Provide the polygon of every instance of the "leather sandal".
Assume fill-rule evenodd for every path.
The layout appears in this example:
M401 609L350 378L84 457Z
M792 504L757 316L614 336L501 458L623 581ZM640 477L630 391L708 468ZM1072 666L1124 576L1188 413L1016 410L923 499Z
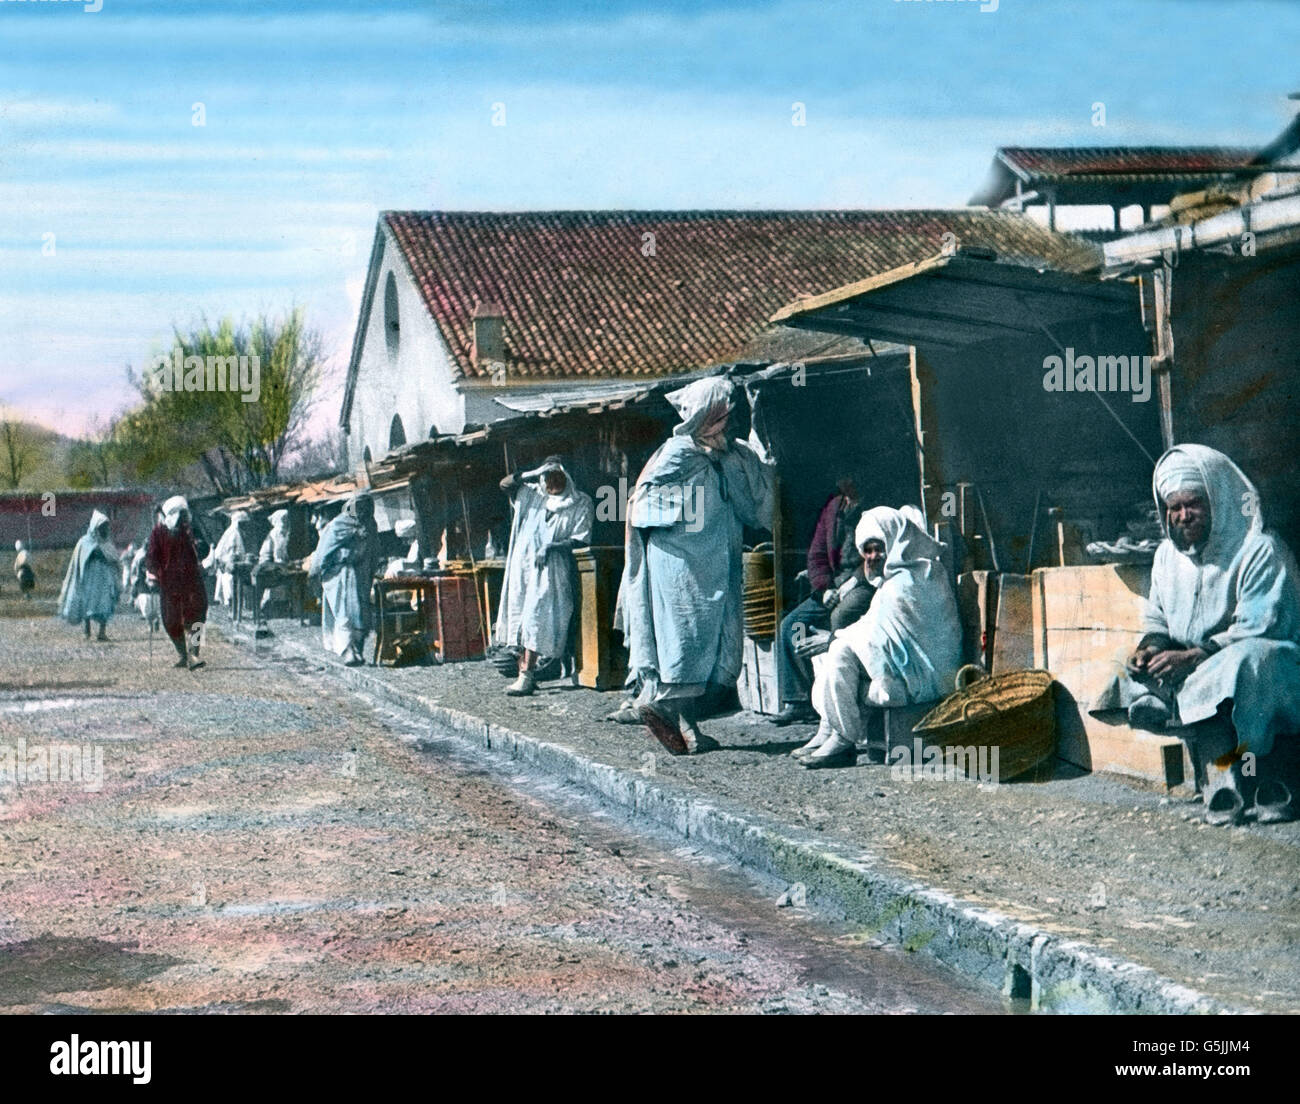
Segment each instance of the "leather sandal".
M1236 826L1242 822L1244 815L1244 802L1239 792L1230 786L1225 785L1217 788L1205 799L1204 821L1208 824L1219 826Z
M1286 823L1295 819L1292 794L1288 787L1282 782L1271 780L1260 783L1255 798L1255 822L1263 824Z

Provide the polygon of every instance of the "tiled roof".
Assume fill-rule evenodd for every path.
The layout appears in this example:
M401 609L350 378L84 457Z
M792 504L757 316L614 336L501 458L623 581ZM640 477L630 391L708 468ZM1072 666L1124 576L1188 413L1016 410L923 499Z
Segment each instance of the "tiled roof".
M1043 147L1039 148L1003 147L998 152L1001 159L1030 178L1050 178L1083 175L1195 174L1226 172L1248 166L1258 152L1255 148L1237 147L1085 147L1075 148Z
M1077 239L1050 232L1018 213L960 210L897 211L596 211L511 213L438 212L387 212L381 215L416 279L427 307L462 378L483 375L471 359L471 316L480 302L502 307L508 370L515 377L554 378L653 376L680 372L732 359L765 328L772 313L798 296L819 293L941 252L949 232L958 246L986 245L1007 261L1083 272L1099 265L1099 253Z

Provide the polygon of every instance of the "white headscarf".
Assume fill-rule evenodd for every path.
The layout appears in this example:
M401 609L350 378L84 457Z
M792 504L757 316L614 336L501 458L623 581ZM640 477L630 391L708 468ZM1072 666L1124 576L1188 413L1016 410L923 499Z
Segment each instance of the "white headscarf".
M854 535L860 549L870 540L880 540L886 549L882 581L870 607L860 620L838 634L851 646L871 678L868 694L876 705L895 706L937 699L951 692L954 676L961 663L962 630L953 592L941 560L943 545L925 533L923 515L913 506L901 508L876 507L863 513Z
M694 382L684 387L669 393L665 397L683 420L673 431L674 436L698 436L701 430L727 416L731 410L734 386L731 380L724 377L708 377Z
M279 531L285 531L288 517L288 511L284 509L280 509L273 512L269 518L272 528Z
M412 519L403 519L396 522L394 526L394 533L399 540L407 541L413 537L416 531L416 522Z
M189 512L188 502L185 497L177 495L166 500L162 505L163 523L169 530L175 531L180 521L180 515L182 511Z

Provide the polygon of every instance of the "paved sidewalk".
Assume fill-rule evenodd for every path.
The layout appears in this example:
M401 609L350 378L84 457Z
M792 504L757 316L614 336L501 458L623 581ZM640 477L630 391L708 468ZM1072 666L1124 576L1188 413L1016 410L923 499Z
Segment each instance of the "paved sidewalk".
M487 663L349 671L320 649L318 631L276 621L274 639L255 645L268 659L276 653L310 657L358 687L422 709L435 721L604 793L606 797L736 854L745 862L802 883L817 906L856 918L878 918L883 935L924 950L1020 995L1034 994L1043 1008L1300 1011L1300 824L1217 829L1199 823L1199 806L1096 774L990 787L973 782L896 781L884 765L823 772L805 772L785 754L808 737L810 728L780 729L744 711L704 724L723 749L694 758L671 758L641 729L604 722L619 696L545 683L532 698L506 698L503 681Z

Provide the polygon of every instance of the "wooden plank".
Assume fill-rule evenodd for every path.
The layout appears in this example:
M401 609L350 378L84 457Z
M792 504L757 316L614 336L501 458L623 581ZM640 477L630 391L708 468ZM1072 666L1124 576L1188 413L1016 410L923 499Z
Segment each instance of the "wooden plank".
M1035 658L1031 580L1029 576L1004 573L998 577L998 588L992 673L1032 668Z
M1138 640L1144 597L1149 585L1149 567L1128 565L1095 565L1040 569L1033 572L1042 665L1053 672L1058 682L1057 703L1058 757L1085 769L1112 771L1146 779L1172 788L1184 780L1183 744L1175 735L1157 734L1131 729L1120 714L1100 719L1087 713L1088 706L1123 667L1123 660Z

